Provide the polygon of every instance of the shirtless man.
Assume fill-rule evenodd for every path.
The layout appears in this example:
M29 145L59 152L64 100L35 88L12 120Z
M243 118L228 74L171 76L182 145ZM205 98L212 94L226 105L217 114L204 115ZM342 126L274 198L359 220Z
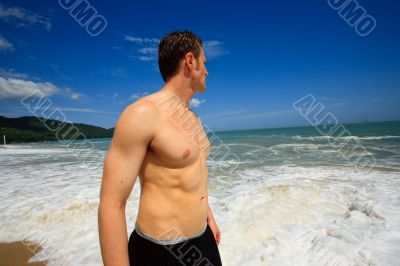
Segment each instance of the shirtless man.
M159 44L158 58L159 68L165 84L159 91L140 99L126 108L118 119L112 141L104 163L98 216L100 242L103 261L105 266L180 265L190 265L217 266L222 265L218 249L221 235L208 202L207 184L208 172L206 162L210 149L210 144L199 119L188 107L189 102L194 94L205 91L208 73L205 66L206 60L200 38L188 31L175 31L164 37ZM135 228L128 240L125 213L126 203L137 177L139 176L141 190L139 208Z

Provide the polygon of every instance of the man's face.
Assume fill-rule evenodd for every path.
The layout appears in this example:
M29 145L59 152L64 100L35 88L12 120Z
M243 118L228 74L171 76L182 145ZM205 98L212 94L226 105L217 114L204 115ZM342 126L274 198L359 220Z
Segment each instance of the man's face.
M200 52L198 59L194 58L193 59L193 65L194 65L192 73L193 87L194 85L195 92L201 92L205 91L206 87L206 77L208 76L208 72L205 66L206 62L206 58L204 54L203 50L201 47Z

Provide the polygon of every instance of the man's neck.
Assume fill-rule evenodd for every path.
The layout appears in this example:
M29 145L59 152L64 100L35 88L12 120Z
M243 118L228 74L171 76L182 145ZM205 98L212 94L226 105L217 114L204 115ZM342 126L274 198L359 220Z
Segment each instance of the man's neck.
M178 101L185 106L188 106L190 101L194 94L194 92L192 88L186 84L172 80L168 82L167 82L163 88L162 87L161 92L169 94L173 96L177 97Z

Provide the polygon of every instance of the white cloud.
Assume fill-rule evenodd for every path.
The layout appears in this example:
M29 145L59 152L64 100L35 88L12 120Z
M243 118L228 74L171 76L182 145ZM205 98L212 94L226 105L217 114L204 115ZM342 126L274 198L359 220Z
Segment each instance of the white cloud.
M132 48L134 52L130 53L129 56L131 59L136 60L147 62L153 61L157 61L158 57L158 45L160 40L155 38L148 38L138 37L127 35L125 35L125 40L133 43L134 47Z
M0 77L0 99L21 99L30 95L34 95L35 93L39 93L43 97L49 97L56 94L60 94L65 95L69 97L73 100L78 100L83 96L79 93L75 92L68 88L60 88L53 84L49 82L38 82L16 78L8 77Z
M83 95L81 93L75 92L68 88L64 88L66 89L59 89L59 93L65 95L71 99L74 100L78 100L82 99Z
M138 37L127 35L125 35L125 40L128 41L138 44L158 44L160 40L155 38L146 38Z
M126 35L124 36L126 41L128 41L136 43L141 43L139 44L143 43L143 39L139 37L129 36L130 35Z
M149 62L147 61L157 61L158 57L158 45L161 40L154 38L147 38L139 37L135 36L125 35L123 40L133 43L134 47L133 46L134 53L130 53L130 58L137 60ZM214 40L209 40L207 41L203 41L203 46L204 52L206 56L210 60L223 55L229 53L224 47L224 43Z
M114 112L98 110L94 109L87 108L83 108L65 107L55 107L51 109L57 109L55 108L62 110L60 111L69 112L75 112L92 113L108 113L117 114L120 112Z
M134 56L130 58L135 58L141 61L147 62L152 61L156 61L157 59L157 57L153 55L154 56L144 56L140 55L138 56Z
M12 44L13 43L11 43L6 39L4 37L0 36L0 51L13 51L15 50Z
M0 99L21 99L29 95L31 95L36 91L40 93L45 97L47 97L55 94L60 90L54 84L47 82L36 82L18 79L10 78L6 78L0 77Z
M78 93L72 93L70 96L70 98L74 100L78 100L82 98L82 95Z
M28 79L29 77L29 75L22 73L17 73L14 69L10 69L0 68L0 77L10 78L23 79Z
M189 106L193 108L198 108L200 105L201 104L205 102L207 100L200 100L196 98L192 98L189 103Z
M224 44L221 42L214 40L210 40L208 41L204 41L203 43L203 47L206 58L210 60L223 55L230 53L224 48Z
M112 97L114 99L118 97L118 93L114 93Z
M156 54L158 50L157 48L153 47L145 47L147 48L142 48L138 49L138 52L142 54Z
M88 113L104 113L117 114L121 112L116 112L100 110L88 108L70 107L52 105L50 106L46 105L42 107L40 107L36 110L46 110L44 111L52 110L50 111L56 110L60 110L63 112L69 112ZM15 115L16 113L21 114L25 113L26 109L27 108L20 106L22 107L13 107L12 114Z
M9 8L7 7L3 7L0 3L0 19L17 23L16 25L20 27L27 27L31 26L35 24L42 24L48 31L51 30L52 25L49 19L43 16L37 14L31 11L18 7L13 7Z
M135 100L136 100L145 96L149 93L148 92L145 92L141 93L136 93L132 94L129 98L130 101Z
M123 67L112 67L109 69L103 70L103 73L107 75L113 76L115 77L128 78L128 74L125 68Z
M155 38L145 38L142 40L146 43L150 43L157 44L157 46L160 41L159 39Z
M71 107L57 106L50 103L51 105L46 104L43 106L39 107L34 111L42 111L46 112L58 110L59 111L67 113L68 112L82 113L86 113L113 114L118 114L121 112L109 111L100 110L88 108ZM0 112L2 115L6 115L9 117L18 117L24 115L31 115L31 114L25 107L21 106L14 106L12 107L6 109L8 110Z

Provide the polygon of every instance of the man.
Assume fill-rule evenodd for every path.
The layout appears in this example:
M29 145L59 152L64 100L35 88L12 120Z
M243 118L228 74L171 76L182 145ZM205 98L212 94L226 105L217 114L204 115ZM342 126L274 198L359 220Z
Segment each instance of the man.
M112 141L104 163L103 176L100 195L99 216L99 234L103 261L106 266L179 265L198 265L217 266L222 265L218 248L221 234L208 203L207 184L208 172L206 161L211 148L201 123L188 106L193 94L205 91L208 73L205 66L206 60L200 38L189 31L175 31L166 36L160 41L158 55L159 70L166 85L157 92L140 99L126 108L118 119ZM125 211L126 202L131 192L138 175L141 188L139 208L135 228L128 241Z

